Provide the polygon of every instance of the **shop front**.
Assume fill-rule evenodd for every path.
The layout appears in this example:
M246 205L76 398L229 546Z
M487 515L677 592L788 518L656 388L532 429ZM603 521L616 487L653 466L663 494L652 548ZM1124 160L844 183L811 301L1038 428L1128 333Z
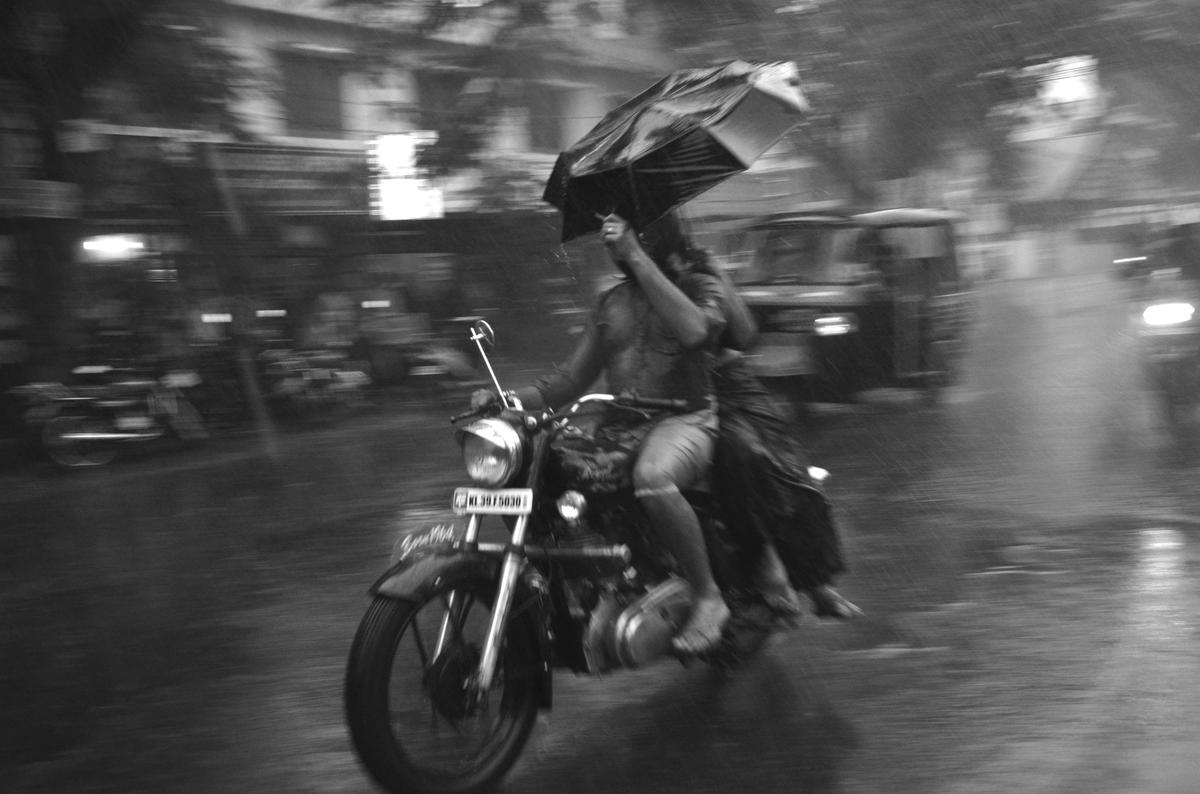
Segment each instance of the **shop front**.
M184 346L208 349L226 344L236 331L257 339L261 345L321 344L319 321L321 296L335 288L347 257L346 240L365 223L368 193L364 146L350 141L327 147L228 142L191 131L89 124L74 130L73 166L83 189L85 227L76 250L76 318L89 337L130 335L132 349L163 349L163 337L182 338Z

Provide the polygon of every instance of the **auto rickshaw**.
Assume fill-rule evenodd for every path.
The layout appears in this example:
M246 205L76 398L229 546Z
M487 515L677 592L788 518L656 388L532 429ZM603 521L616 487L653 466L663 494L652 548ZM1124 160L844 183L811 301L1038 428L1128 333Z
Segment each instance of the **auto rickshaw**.
M918 388L934 402L953 381L964 346L971 292L960 270L956 250L955 224L965 218L961 214L939 209L902 208L852 214L824 212L784 213L761 219L742 231L737 246L749 252L749 259L733 273L740 292L754 312L760 328L760 342L748 355L758 374L787 395L804 401L851 402L864 390L883 387Z

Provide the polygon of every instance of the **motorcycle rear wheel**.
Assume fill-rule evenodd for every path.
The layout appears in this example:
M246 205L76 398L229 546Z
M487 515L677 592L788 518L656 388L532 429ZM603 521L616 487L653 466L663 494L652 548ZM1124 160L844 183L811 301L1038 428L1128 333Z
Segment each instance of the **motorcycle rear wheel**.
M521 615L511 617L493 688L479 705L470 698L467 682L477 666L491 613L494 583L479 576L465 576L438 584L420 600L411 601L377 597L362 620L351 649L344 690L347 720L358 756L376 781L389 791L437 794L464 794L489 790L516 763L536 719L539 697L537 648L531 623ZM439 653L436 646L442 621L453 603L456 610L446 642Z
M69 435L84 433L111 433L110 425L95 417L57 416L47 422L42 431L43 446L47 454L55 464L63 468L74 469L104 466L113 461L120 454L113 441L94 441L71 439Z

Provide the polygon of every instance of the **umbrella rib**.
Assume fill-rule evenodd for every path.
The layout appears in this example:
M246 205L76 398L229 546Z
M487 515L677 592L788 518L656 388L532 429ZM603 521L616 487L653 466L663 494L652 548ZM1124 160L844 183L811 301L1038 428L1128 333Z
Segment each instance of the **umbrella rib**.
M744 170L744 168L721 165L694 165L690 166L637 167L636 174L680 174L693 173L716 174L724 175L737 171Z

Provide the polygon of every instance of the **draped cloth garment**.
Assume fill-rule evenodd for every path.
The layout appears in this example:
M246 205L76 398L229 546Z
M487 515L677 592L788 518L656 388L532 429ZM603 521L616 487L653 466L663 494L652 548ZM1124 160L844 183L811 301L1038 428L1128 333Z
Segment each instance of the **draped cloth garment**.
M720 427L715 454L715 483L723 517L749 552L759 550L766 539L774 542L794 588L804 589L831 583L834 576L846 570L841 546L829 502L808 475L808 458L772 397L742 359L736 359L713 371Z

